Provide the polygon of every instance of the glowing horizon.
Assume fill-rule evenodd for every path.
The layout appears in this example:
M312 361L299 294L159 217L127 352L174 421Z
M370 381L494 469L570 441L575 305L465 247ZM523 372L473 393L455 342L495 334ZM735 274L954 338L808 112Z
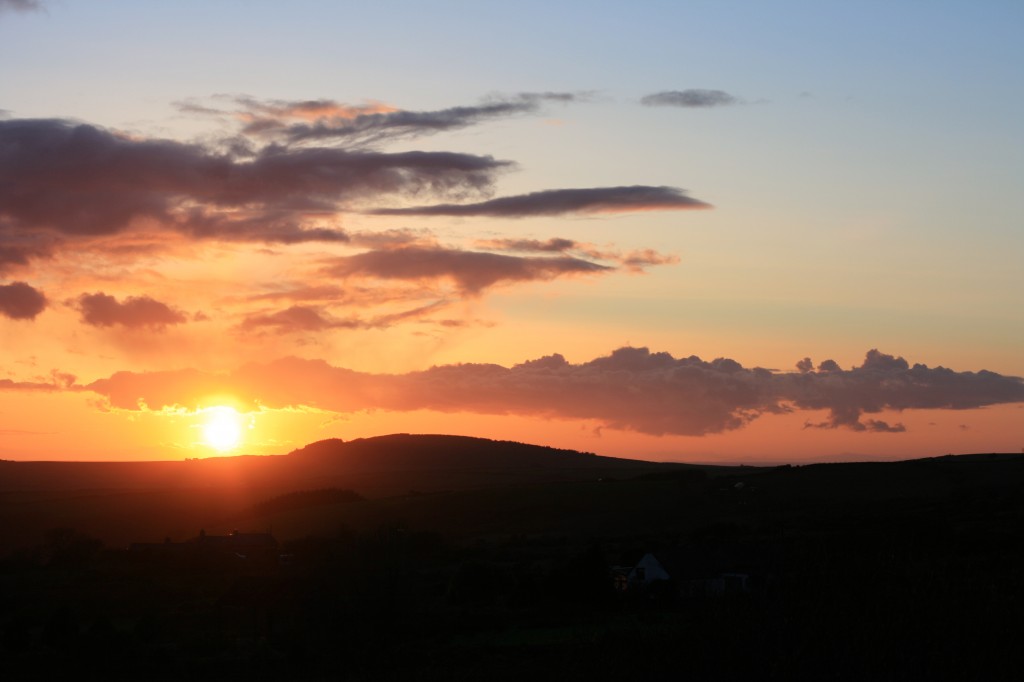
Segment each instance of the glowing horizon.
M1024 20L1024 8L951 3L922 13L907 7L748 6L740 16L719 5L687 11L668 2L590 11L591 29L579 31L580 6L483 7L472 16L446 4L430 14L411 2L399 13L418 27L379 61L374 36L391 35L396 13L378 8L289 7L257 2L242 16L225 6L206 10L198 33L190 4L176 9L70 1L0 5L0 62L20 65L0 75L0 339L6 360L0 380L0 457L8 459L179 459L215 453L279 454L323 438L427 432L519 440L615 456L709 462L892 459L977 451L1018 452L1024 444L1024 313L1021 308L1024 199L1016 191L1024 160L1011 143L1024 135L1013 55L1024 56L1011 27ZM326 29L342 20L363 29L343 45ZM599 37L610 34L623 46L614 60ZM537 34L529 55L511 36ZM96 51L88 36L102 36L110 51ZM683 79L676 63L703 65ZM510 32L481 44L497 24Z

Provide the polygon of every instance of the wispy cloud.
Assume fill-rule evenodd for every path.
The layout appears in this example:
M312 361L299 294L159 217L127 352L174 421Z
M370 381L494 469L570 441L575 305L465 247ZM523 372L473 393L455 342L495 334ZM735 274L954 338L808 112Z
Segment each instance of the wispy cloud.
M334 143L350 146L364 146L461 129L491 120L540 112L545 104L577 102L588 98L587 93L542 92L490 97L479 103L427 111L406 110L379 102L352 105L326 99L299 101L271 100L266 101L247 96L227 97L237 108L229 112L213 106L206 106L193 101L179 102L178 107L182 112L234 117L243 122L241 133L247 136L277 140L285 144Z
M35 377L29 381L18 381L10 379L0 379L0 390L11 391L43 391L47 392L62 391L76 391L84 389L77 383L77 379L74 375L53 369L48 377Z
M678 263L680 258L671 254L662 254L652 249L633 250L625 252L607 248L601 248L596 245L563 238L550 238L546 240L526 239L516 239L499 239L477 240L476 245L480 247L494 250L527 253L561 253L578 255L588 258L614 262L632 272L643 272L646 267Z
M475 295L490 287L503 283L554 279L562 276L608 272L614 268L572 257L524 257L440 247L407 246L398 248L369 251L351 256L335 258L325 269L325 273L336 277L349 277L356 276L413 281L434 280L451 280L463 294Z
M640 99L641 103L646 106L666 106L686 108L706 108L739 104L741 100L725 91L709 89L688 89L680 91L664 91L650 94Z
M0 0L0 14L4 11L28 12L35 11L45 11L45 4L39 0Z
M400 323L422 318L437 311L448 304L444 301L438 301L430 304L403 311L365 318L350 316L346 318L336 318L323 309L315 306L301 305L293 305L286 309L270 313L252 315L244 319L239 328L241 332L257 332L263 330L268 330L278 334L286 334L320 332L332 329L384 329Z
M589 214L612 213L658 210L676 210L710 208L710 205L687 195L684 190L672 187L634 185L636 186L544 190L521 195L503 197L475 203L426 205L402 208L385 208L372 210L367 213L379 215L461 216L478 216L516 218L573 214Z

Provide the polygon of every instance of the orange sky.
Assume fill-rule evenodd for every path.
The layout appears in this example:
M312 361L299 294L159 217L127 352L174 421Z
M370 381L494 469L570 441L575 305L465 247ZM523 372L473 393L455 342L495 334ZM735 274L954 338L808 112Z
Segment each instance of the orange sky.
M260 5L245 20L281 27L278 72L252 44L234 46L251 68L231 68L212 44L161 44L165 34L188 42L189 24L126 3L97 8L72 2L37 12L0 11L0 62L23 65L0 78L0 289L0 457L11 459L173 459L226 453L281 453L326 437L356 438L395 432L448 433L527 441L618 456L706 462L890 459L960 452L1016 451L1024 445L1024 325L1019 154L1006 143L1024 133L1012 106L988 108L984 101L1019 102L997 79L971 79L950 68L960 57L940 51L928 65L895 52L880 70L838 68L868 59L859 46L888 43L876 22L848 16L850 42L762 41L763 20L733 26L751 38L722 48L716 19L693 41L663 40L673 59L647 53L652 27L610 19L639 79L617 72L602 48L579 46L580 73L554 63L499 78L460 59L455 71L435 42L396 47L392 64L366 64L375 77L347 81L300 55L318 44L336 65L366 62L357 45L337 45L308 25L288 35L288 18ZM114 19L160 30L143 46L127 31L111 37L111 51L149 56L140 62L96 54L77 42ZM998 23L965 53L979 74L1003 68L990 44L1019 49ZM908 15L891 18L931 36L920 49L964 36ZM700 48L721 56L690 82L667 63L697 63L688 51ZM150 74L175 65L175 55L206 62L157 86ZM745 66L787 56L774 77L754 80ZM497 37L493 47L515 66L516 44ZM364 25L383 35L385 18L366 8ZM971 85L975 107L947 101ZM471 28L460 13L437 31ZM836 18L811 12L804 20L824 28Z

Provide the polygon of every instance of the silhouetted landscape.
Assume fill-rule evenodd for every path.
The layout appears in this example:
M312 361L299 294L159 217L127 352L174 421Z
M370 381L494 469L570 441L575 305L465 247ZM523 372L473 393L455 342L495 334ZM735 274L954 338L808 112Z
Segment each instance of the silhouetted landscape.
M113 678L435 679L606 678L672 670L689 679L1015 679L1021 660L1019 646L1024 540L1024 457L1005 454L948 456L899 462L725 467L641 462L510 442L405 434L351 441L323 440L285 455L144 463L0 462L0 626L7 679L34 679L56 672L102 674Z

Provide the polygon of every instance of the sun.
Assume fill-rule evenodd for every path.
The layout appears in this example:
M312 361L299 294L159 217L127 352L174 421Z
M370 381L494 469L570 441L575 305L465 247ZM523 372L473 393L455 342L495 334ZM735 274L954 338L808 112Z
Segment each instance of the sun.
M202 428L204 442L211 447L222 452L231 450L239 446L242 440L242 417L234 408L225 406L218 406L202 410L206 415L206 421Z

